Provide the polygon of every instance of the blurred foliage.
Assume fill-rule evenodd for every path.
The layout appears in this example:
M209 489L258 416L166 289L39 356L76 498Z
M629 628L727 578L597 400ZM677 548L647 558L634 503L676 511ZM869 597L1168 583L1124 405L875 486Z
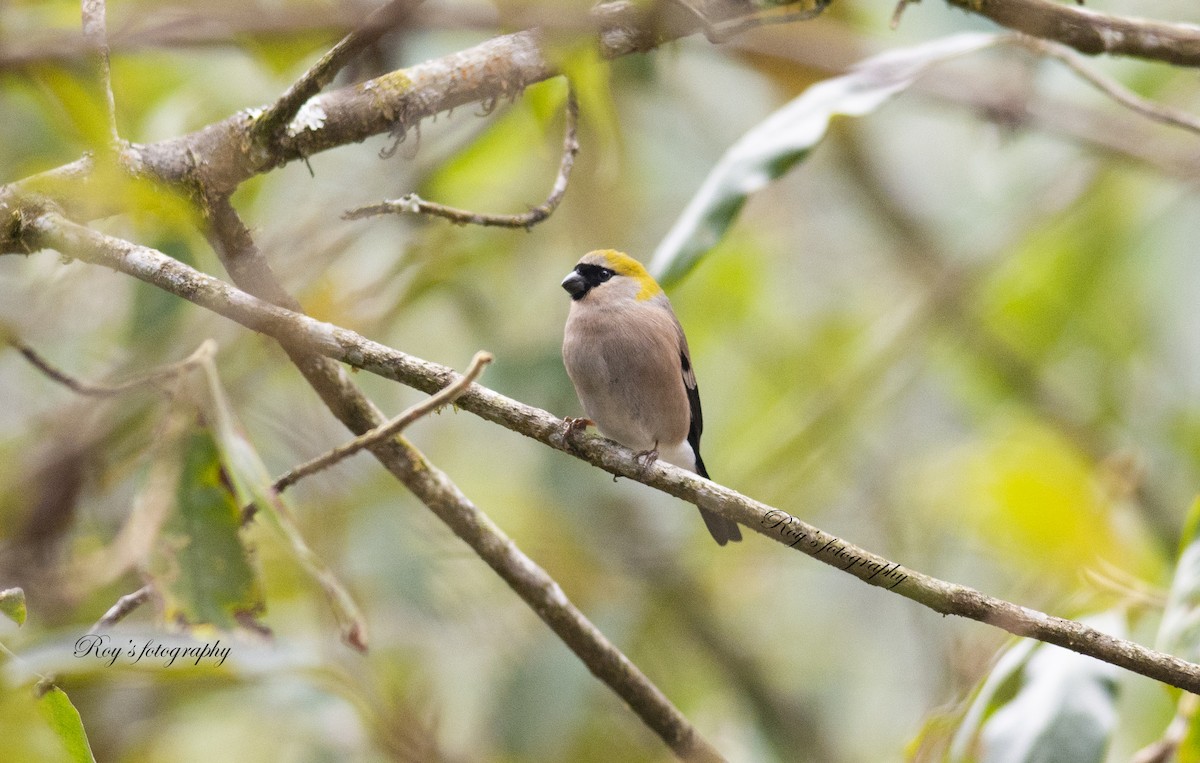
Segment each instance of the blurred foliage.
M158 499L173 509L157 532L156 548L147 565L148 576L162 599L164 620L182 625L209 624L226 631L237 626L237 616L251 614L262 606L253 570L239 536L241 510L222 471L217 448L211 433L202 428L189 433L182 444L175 493Z
M816 21L759 29L718 47L698 36L613 62L598 60L582 31L553 27L548 54L571 74L582 104L580 157L562 207L532 232L454 227L440 220L389 218L347 223L340 211L407 193L491 213L519 212L544 200L559 162L565 83L551 80L508 99L429 120L387 161L385 136L315 156L244 184L234 199L278 275L311 313L415 355L461 368L478 348L497 355L482 383L562 416L580 413L558 355L568 300L557 284L583 251L616 246L647 262L736 145L760 152L712 229L715 245L692 247L669 292L688 334L705 404L705 458L715 479L919 570L1195 658L1200 568L1193 503L1200 471L1200 338L1195 315L1200 202L1185 170L1200 156L1197 137L1137 119L1056 65L1001 46L943 61L886 103L862 81L872 111L854 119L821 112L817 134L803 140L769 119L809 87L878 52L936 50L964 32L992 31L982 19L913 5L893 33L887 8L841 2ZM0 591L24 590L25 625L1 617L0 759L67 760L73 702L98 760L112 761L263 760L663 761L668 752L482 563L365 454L299 483L278 506L261 492L265 479L348 439L273 342L117 273L41 255L0 258L0 326L81 379L126 379L216 341L216 356L179 389L82 399L38 372L10 349L0 355ZM941 617L759 538L718 550L686 505L451 409L406 432L732 760L984 759L1026 743L1024 759L1125 760L1160 737L1177 712L1178 691L1045 645L1008 642L997 629ZM145 0L109 7L117 123L125 140L148 142L173 137L273 99L372 4L323 2L175 4ZM0 4L0 182L14 180L104 148L103 100L77 40L77 2ZM86 195L124 199L128 212L93 224L223 277L188 199L101 165ZM358 78L457 51L497 33L491 4L438 3L417 27L390 35L354 65ZM110 632L117 643L230 646L229 658L165 666L78 657L76 640L123 595L151 582L159 594ZM1127 59L1091 63L1141 93L1200 112L1196 73ZM1104 10L1195 24L1191 2L1114 0ZM418 393L362 372L353 377L389 415L418 399ZM1184 760L1200 760L1194 708L1181 704ZM502 20L557 14L563 7L522 2L499 7ZM174 563L185 576L197 601L185 604L163 578ZM355 627L372 634L367 654L344 646ZM39 676L52 676L66 694L34 695ZM235 512L254 500L257 520L238 530Z
M27 610L24 593L21 588L10 588L0 592L0 614L3 614L18 625L24 624L27 616Z

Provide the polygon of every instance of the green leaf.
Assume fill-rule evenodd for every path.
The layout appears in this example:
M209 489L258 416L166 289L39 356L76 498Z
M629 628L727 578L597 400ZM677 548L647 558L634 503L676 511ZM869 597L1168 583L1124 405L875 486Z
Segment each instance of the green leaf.
M95 763L81 718L65 692L53 685L38 698L38 707L67 752L69 759L78 763Z
M22 588L12 588L10 589L0 590L0 613L12 620L18 625L23 625L27 615L25 596Z
M744 134L720 159L654 253L649 270L665 287L679 280L724 236L750 195L756 193L806 157L823 138L833 115L862 116L869 114L912 83L931 66L957 56L976 51L994 44L1000 37L991 34L969 33L948 37L907 49L890 51L864 61L847 74L818 83Z
M212 360L208 357L204 364L209 393L209 413L214 426L221 459L230 478L239 506L254 504L258 510L257 517L261 518L287 541L299 563L322 587L338 622L343 642L360 651L367 651L366 621L346 588L324 561L311 550L300 531L291 508L272 488L273 481L258 452L244 435L229 404Z
M1193 662L1200 657L1200 497L1191 506L1181 542L1183 547L1178 560L1157 638L1158 646L1162 650Z
M1033 763L1037 761L1060 761L1064 763L1103 762L1116 719L1117 667L1043 642L1018 641L1001 658L975 698L954 741L949 757L950 761L977 760L986 763ZM1126 631L1121 613L1111 612L1084 620L1093 627L1118 636Z
M214 438L208 430L198 428L184 438L182 465L176 487L174 509L162 528L148 569L163 597L166 620L190 625L211 624L224 629L236 628L238 615L260 612L263 605L255 574L240 536L241 518L240 506L227 484Z

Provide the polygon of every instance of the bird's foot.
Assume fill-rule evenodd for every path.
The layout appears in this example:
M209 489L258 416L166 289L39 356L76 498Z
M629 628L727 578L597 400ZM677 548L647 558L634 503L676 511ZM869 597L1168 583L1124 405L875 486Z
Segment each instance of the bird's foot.
M659 455L656 442L654 449L640 451L634 454L635 460L639 462L641 469L643 473L658 459Z

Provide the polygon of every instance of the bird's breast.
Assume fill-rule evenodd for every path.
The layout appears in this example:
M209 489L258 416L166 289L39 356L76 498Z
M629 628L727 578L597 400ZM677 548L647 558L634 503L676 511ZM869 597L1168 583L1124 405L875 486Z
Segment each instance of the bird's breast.
M572 307L564 337L563 354L564 364L586 413L604 435L636 450L649 450L656 446L669 447L685 441L690 423L690 409L682 379L680 352L672 321L664 332L658 323L636 314L623 314L609 310L574 309L584 305L576 303Z

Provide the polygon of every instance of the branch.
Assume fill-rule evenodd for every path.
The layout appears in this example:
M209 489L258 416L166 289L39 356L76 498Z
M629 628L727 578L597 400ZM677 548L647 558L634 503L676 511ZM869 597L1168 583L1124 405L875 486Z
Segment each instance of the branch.
M375 42L387 32L405 21L422 0L390 0L392 1L372 12L361 27L347 35L324 55L307 71L285 91L278 101L264 111L254 125L252 138L261 150L268 151L280 143L289 125L303 105L334 79L338 72L363 50Z
M422 401L408 408L396 417L342 445L338 446L311 460L294 467L274 481L272 488L276 493L280 493L304 478L330 467L351 456L399 434L410 424L442 407L452 404L478 377L494 357L489 353L479 351L473 358L467 370L454 382Z
M148 584L133 592L120 597L116 602L86 633L93 634L110 628L144 603L149 600L153 592L153 586Z
M397 200L390 200L348 211L341 217L350 220L391 213L417 213L442 217L460 225L471 224L486 226L530 229L550 216L557 208L565 194L579 146L577 135L578 105L574 90L569 86L566 107L566 124L562 155L558 174L547 199L540 205L522 214L512 215L492 215L476 213L427 201L412 193Z
M216 345L212 340L206 340L190 355L182 361L164 366L129 380L114 384L101 384L79 380L67 374L51 364L31 347L14 338L7 342L20 352L28 362L52 380L70 389L79 395L98 397L114 396L138 388L177 378L180 374L195 366L215 353Z
M793 0L785 4L780 4L773 7L763 7L749 14L741 15L719 21L709 22L702 13L698 14L706 21L705 33L710 42L724 42L748 30L763 26L791 23L798 21L811 20L819 15L831 4L832 0L815 0L810 4L804 0ZM686 4L689 0L677 0Z
M621 476L650 486L738 522L782 544L850 574L871 585L889 590L943 614L956 615L992 625L1014 634L1052 643L1194 693L1200 693L1200 665L1109 635L1081 623L1049 615L917 572L819 529L782 510L660 461L646 467L631 450L598 436L566 439L563 420L474 383L457 401L460 408ZM353 332L265 302L152 249L101 234L51 213L35 217L25 229L30 248L52 248L66 256L115 269L143 280L292 346L300 343L325 356L430 393L449 385L457 376L451 369L413 357L365 338ZM376 446L376 455L385 447L400 448L401 465L384 463L412 489L445 478L422 462L414 467L408 444L391 439ZM490 564L498 560L494 539L478 540L478 525L453 528ZM537 610L553 628L555 624L543 610Z
M526 555L438 469L426 461L423 455L401 437L376 438L367 446L382 464L496 571L598 678L604 682L684 760L715 761L723 759L655 685L630 662L568 599L552 578ZM315 352L310 343L288 333L274 336L332 412L352 431L362 435L382 422L382 414L354 384L336 361ZM224 263L261 293L270 294L274 302L295 303L271 275L262 255L226 197L209 199L211 225L208 232ZM234 293L287 315L297 315L197 273ZM475 386L460 378L438 388Z
M1015 42L1039 54L1053 58L1063 63L1075 73L1116 102L1149 119L1174 126L1200 134L1200 119L1189 113L1153 102L1137 95L1117 81L1089 67L1081 56L1069 48L1052 42L1021 36Z
M81 0L82 29L85 43L94 53L99 68L100 82L105 100L106 115L110 141L114 147L119 146L120 140L115 118L115 102L112 88L110 54L106 28L106 7L105 0Z
M1180 66L1200 67L1200 26L1169 23L1112 15L1044 0L946 0L949 4L986 17L999 24L1034 37L1056 41L1089 55L1101 54L1124 55L1160 61Z

